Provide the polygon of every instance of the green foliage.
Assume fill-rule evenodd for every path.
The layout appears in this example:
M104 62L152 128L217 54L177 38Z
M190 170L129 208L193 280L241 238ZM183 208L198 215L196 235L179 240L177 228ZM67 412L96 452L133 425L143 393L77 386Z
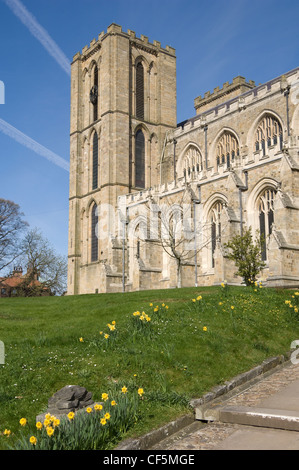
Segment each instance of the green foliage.
M60 420L53 416L47 416L43 423L38 422L36 428L26 429L22 430L21 435L12 450L104 450L110 447L113 443L118 442L121 438L135 423L139 417L138 409L139 405L139 397L136 391L132 393L128 393L126 387L123 392L118 391L111 397L110 393L106 394L104 402L77 413L70 413L65 417ZM23 427L28 428L27 423Z
M236 274L242 277L246 285L252 285L256 280L259 273L266 266L261 256L261 241L257 236L254 241L251 231L251 227L250 227L244 231L243 235L237 235L233 237L231 241L225 244L225 248L228 249L227 257L235 262L236 266L238 269Z

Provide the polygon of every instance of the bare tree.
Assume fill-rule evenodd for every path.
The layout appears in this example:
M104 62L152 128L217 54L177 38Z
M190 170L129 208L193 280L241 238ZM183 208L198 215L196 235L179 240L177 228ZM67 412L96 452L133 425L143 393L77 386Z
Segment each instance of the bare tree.
M20 256L21 248L21 236L28 225L23 219L24 214L20 210L19 205L10 200L0 199L0 271L8 266L16 260L16 258Z
M49 293L52 295L64 293L66 289L67 267L67 262L66 258L56 253L50 245L48 240L36 229L32 229L25 236L22 243L23 261L27 266L27 275L23 277L23 281L18 287L18 295L29 296L41 295L44 293Z
M200 201L196 197L190 186L188 184L180 193L176 192L167 194L158 201L153 196L147 205L147 211L155 213L159 221L154 230L151 237L155 243L162 247L169 257L175 260L177 275L177 287L182 287L182 270L184 265L194 263L195 275L195 283L197 286L197 271L198 263L197 256L200 251L211 242L211 232L210 227L204 226L200 221L196 219L197 205ZM153 238L153 233L157 234Z

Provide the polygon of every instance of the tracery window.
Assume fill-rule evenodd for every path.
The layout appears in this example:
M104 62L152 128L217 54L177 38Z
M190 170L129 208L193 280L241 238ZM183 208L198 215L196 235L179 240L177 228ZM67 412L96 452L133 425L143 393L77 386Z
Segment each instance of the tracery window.
M98 185L98 136L97 132L94 132L93 137L93 144L92 163L92 190L97 189Z
M141 188L145 188L145 139L142 130L138 130L135 136L135 187Z
M211 233L211 260L212 266L214 269L215 263L214 256L216 248L217 241L221 241L221 213L223 208L223 204L220 200L213 205L213 206L210 213Z
M96 204L94 204L92 208L91 215L91 261L93 262L98 260L98 208Z
M236 157L239 156L239 144L237 139L231 132L226 131L222 135L218 142L217 147L217 169L220 164L225 165L226 163L227 168L230 168L231 164L234 162Z
M266 153L266 148L278 146L280 150L282 149L283 139L282 128L280 124L276 118L270 115L266 115L260 122L257 128L255 135L255 150L257 151L262 150L263 155L267 154Z
M144 68L142 63L140 62L139 61L136 67L136 117L143 120L144 118Z
M199 173L203 169L202 166L202 158L200 153L198 149L194 147L190 147L187 151L184 158L183 165L183 173L185 177L191 177L191 175L194 175Z
M261 240L262 254L262 259L265 261L267 258L267 243L269 236L272 232L272 226L274 222L274 199L276 194L274 190L268 188L261 194L258 200L259 222L259 228Z

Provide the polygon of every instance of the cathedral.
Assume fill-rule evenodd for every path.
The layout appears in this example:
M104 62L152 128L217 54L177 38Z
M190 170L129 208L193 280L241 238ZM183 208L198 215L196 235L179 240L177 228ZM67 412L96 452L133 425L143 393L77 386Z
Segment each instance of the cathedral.
M71 66L70 172L69 213L68 295L216 285L225 281L232 285L242 285L242 279L237 276L235 263L228 258L225 244L235 235L242 234L247 227L262 240L262 257L265 263L259 279L267 286L299 287L299 67L260 85L239 76L194 99L195 116L178 124L176 118L176 50L169 46L163 48L158 40L150 43L146 36L137 37L133 30L124 31L118 24L112 24L74 57Z

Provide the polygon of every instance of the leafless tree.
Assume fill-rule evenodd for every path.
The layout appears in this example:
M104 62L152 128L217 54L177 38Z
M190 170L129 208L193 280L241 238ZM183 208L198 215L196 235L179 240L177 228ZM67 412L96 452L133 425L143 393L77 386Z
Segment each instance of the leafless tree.
M28 225L26 221L23 220L24 215L21 211L19 205L10 200L0 199L0 271L12 264L20 255L21 251L21 237Z
M27 274L24 278L23 282L18 287L18 295L29 296L41 295L44 293L49 293L52 295L60 295L64 293L66 289L67 267L67 262L66 258L56 253L50 245L49 241L36 229L31 229L25 236L22 243L22 258L23 262L27 267Z

